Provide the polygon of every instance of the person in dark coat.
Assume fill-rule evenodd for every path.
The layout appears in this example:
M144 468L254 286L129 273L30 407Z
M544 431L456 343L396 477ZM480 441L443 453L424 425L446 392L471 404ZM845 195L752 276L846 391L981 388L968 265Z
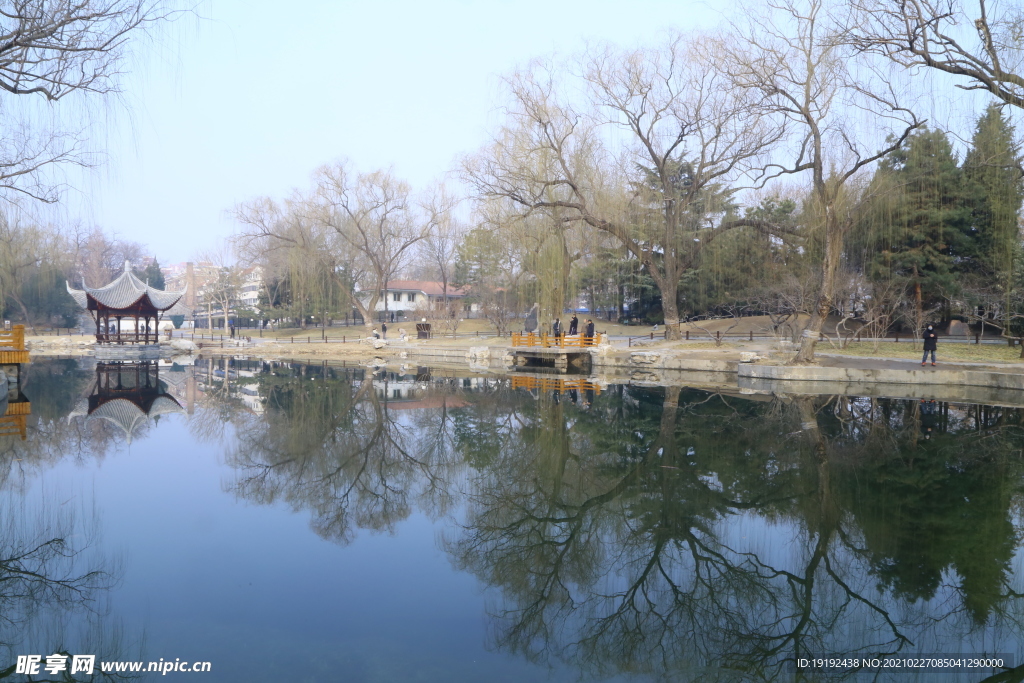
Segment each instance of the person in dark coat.
M382 333L382 339L386 339L387 328L387 324L388 323L384 322L381 327Z
M578 318L574 312L570 321L568 335L578 335Z
M924 334L924 352L921 365L925 366L929 352L931 353L931 362L932 366L936 366L937 334L932 325L928 325L927 329Z
M589 338L593 338L595 333L595 327L593 322L591 319L587 319L584 336Z
M929 440L934 433L938 425L939 417L939 405L935 399L928 400L922 399L920 403L920 424L922 433L925 439Z
M555 338L559 337L562 330L561 326L560 319L556 318L552 325L552 332Z

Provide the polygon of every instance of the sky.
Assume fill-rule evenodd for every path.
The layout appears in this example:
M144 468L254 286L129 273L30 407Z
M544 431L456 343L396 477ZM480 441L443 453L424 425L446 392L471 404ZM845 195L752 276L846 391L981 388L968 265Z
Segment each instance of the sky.
M655 41L668 30L714 27L723 17L712 5L703 2L635 0L629 2L573 1L344 1L283 4L251 0L207 0L198 14L157 32L152 41L140 44L124 82L125 94L97 135L106 154L105 164L78 180L64 207L70 218L146 244L163 265L188 260L218 245L236 229L230 210L237 204L259 196L285 197L295 188L307 188L313 171L320 165L347 158L360 172L390 167L419 191L454 168L460 155L479 149L500 119L500 76L536 57L577 52L588 41L608 41L627 46Z

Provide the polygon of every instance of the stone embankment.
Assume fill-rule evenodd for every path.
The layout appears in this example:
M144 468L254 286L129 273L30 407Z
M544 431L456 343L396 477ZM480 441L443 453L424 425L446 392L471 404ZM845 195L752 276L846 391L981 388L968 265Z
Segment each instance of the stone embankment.
M963 363L921 368L915 363L903 360L820 354L820 364L799 366L784 364L791 351L770 345L717 346L712 343L674 344L670 342L642 343L631 348L606 343L591 349L591 374L612 381L652 384L676 384L712 386L748 394L840 394L989 402L1011 405L1024 404L1024 364L1001 364ZM216 355L245 355L269 360L336 359L377 366L392 362L463 366L476 371L511 368L515 362L505 340L492 339L446 340L363 340L358 343L294 343L266 342L252 345L233 341L202 348L188 339L176 339L160 344L160 357L194 358L197 354ZM32 355L95 355L92 337L31 337L25 342Z

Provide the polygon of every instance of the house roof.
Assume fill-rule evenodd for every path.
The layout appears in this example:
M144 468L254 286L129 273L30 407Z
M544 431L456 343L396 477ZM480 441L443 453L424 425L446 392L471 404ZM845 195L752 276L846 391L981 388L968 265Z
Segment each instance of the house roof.
M402 280L392 280L387 283L387 291L408 291L421 292L430 296L444 296L444 288L442 282L430 281ZM453 286L450 283L447 289L448 297L462 297L468 295L467 289Z
M99 288L90 288L84 285L82 290L70 288L70 283L66 283L67 291L81 308L86 309L90 297L107 308L118 309L130 308L146 296L155 309L161 311L169 309L183 297L186 290L174 291L167 291L154 288L143 282L132 273L129 261L125 261L123 273L106 286Z

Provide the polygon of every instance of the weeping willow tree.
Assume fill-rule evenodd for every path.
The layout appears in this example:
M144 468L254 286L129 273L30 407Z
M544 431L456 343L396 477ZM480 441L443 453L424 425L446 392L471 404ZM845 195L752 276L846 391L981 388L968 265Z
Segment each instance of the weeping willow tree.
M576 231L559 225L556 212L555 218L539 213L511 220L508 227L512 232L514 242L521 250L520 263L527 276L525 294L539 305L539 315L542 323L561 316L568 302L574 298L571 277L573 265L581 256Z
M758 111L764 116L783 123L789 148L762 169L766 179L788 175L809 176L812 212L808 213L808 226L820 232L823 246L816 298L807 327L802 332L801 346L793 362L811 363L824 324L838 304L848 235L856 220L854 197L858 178L905 140L922 123L906 106L885 69L886 63L854 48L848 37L851 18L849 4L827 0L775 0L765 5L747 5L734 31L722 39L722 69L729 73L734 87L759 94Z
M570 63L537 63L505 80L511 101L508 121L488 147L464 163L464 175L481 199L504 202L510 212L547 215L555 226L584 226L614 239L640 263L661 294L667 338L681 338L678 290L703 249L725 232L742 227L771 228L745 219L729 220L721 189L752 165L781 135L780 129L756 111L745 90L730 87L710 58L716 46L704 37L675 35L657 48L629 50L597 47Z
M351 307L351 281L345 268L330 257L333 252L307 244L300 244L287 249L286 259L287 269L288 315L299 320L304 329L312 316L325 323Z

